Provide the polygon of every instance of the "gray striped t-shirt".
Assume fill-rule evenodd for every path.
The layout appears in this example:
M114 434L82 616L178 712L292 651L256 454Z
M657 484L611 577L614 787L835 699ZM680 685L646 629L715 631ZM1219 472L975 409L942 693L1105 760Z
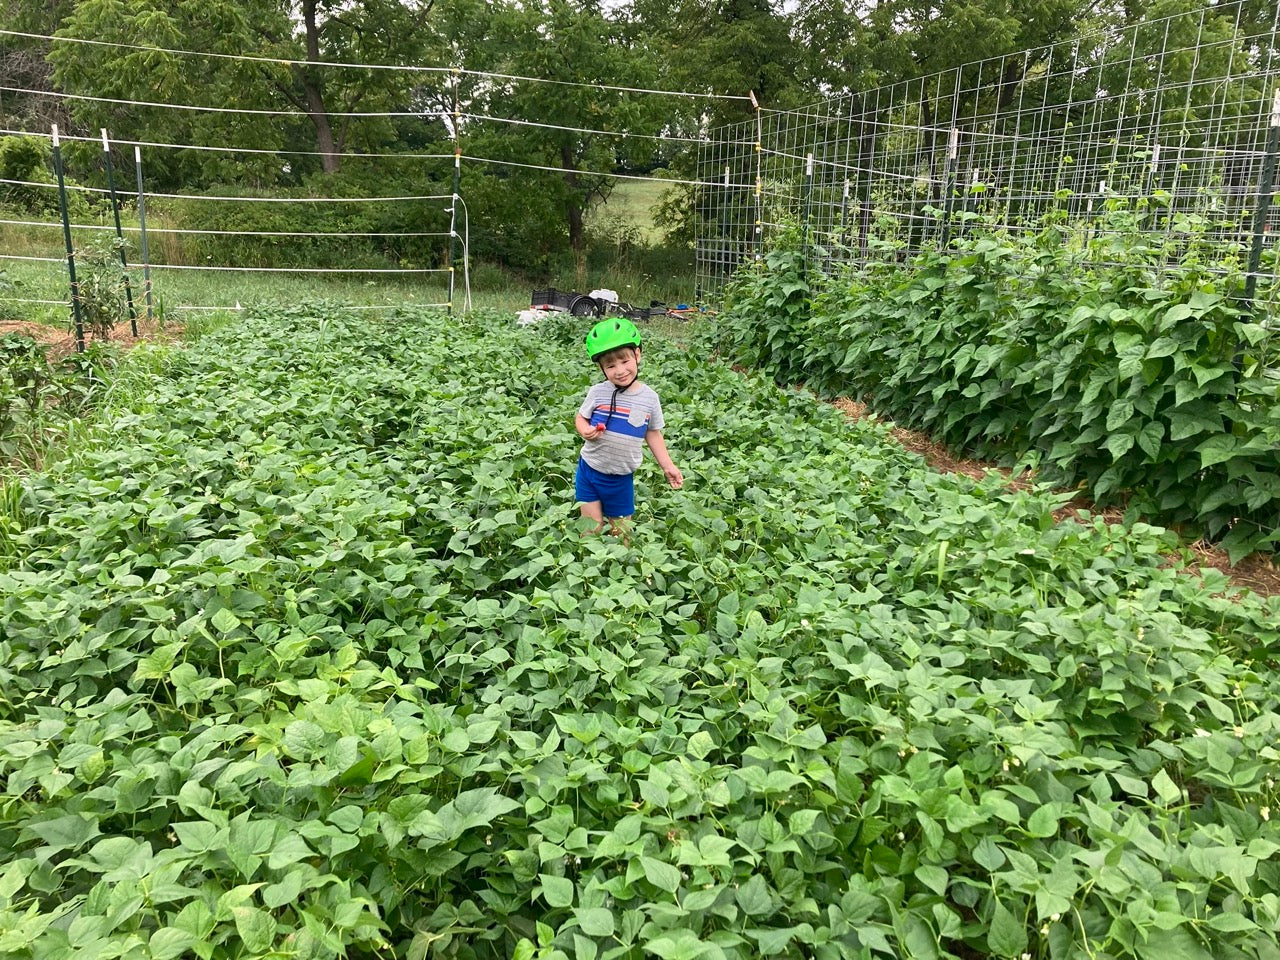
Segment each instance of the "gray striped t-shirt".
M582 459L591 467L605 474L622 475L633 473L642 463L644 438L648 430L661 430L665 426L658 394L647 385L637 382L614 398L615 388L613 384L605 382L591 386L578 412L594 426L607 423L606 431L597 439L583 442Z

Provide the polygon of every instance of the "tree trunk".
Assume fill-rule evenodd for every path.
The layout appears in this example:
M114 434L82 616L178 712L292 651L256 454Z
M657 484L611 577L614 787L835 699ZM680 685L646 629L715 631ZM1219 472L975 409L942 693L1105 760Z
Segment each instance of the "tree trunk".
M327 173L337 173L341 165L341 157L324 103L322 90L317 80L318 75L313 68L302 68L298 73L304 92L307 112L316 130L318 151L321 155L322 170ZM306 56L309 62L318 62L320 58L319 44L316 17L317 0L303 0L302 9L305 31Z
M585 237L582 205L579 194L579 187L577 171L572 151L568 146L561 146L562 168L566 171L565 178L570 190L567 209L570 245L575 255L581 255L585 248Z

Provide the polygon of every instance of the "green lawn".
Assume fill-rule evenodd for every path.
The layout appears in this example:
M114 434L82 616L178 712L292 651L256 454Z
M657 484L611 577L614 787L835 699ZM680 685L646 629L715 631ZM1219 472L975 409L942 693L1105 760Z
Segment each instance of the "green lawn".
M664 192L670 188L669 184L659 179L645 180L619 180L609 198L591 211L587 222L599 222L610 217L618 217L639 230L641 236L646 243L658 243L662 238L662 232L654 222L657 206Z
M588 255L591 266L581 269L569 267L529 279L488 263L470 263L470 308L512 312L528 307L532 288L549 286L584 291L602 287L616 290L623 300L646 306L652 298L673 304L693 297L692 267L681 257L648 249L662 238L654 222L654 207L667 185L658 180L620 180L609 200L588 213L588 225L605 234L597 240L598 250ZM166 319L184 320L210 307L225 308L278 305L321 299L368 308L447 303L449 299L446 278L440 274L331 275L307 273L243 272L156 268L152 271L153 301ZM22 303L16 300L68 300L69 283L59 235L39 228L14 228L6 232L0 254L53 257L52 263L0 259L0 312L0 317L63 325L70 323L67 305ZM453 301L456 313L467 309L467 275L457 272ZM642 245L638 249L610 244L622 224L626 230L637 231ZM141 269L132 270L132 283L138 303L142 303ZM82 230L76 237L77 249L102 235ZM165 251L153 248L153 260L166 260Z
M369 308L446 304L449 299L448 288L442 275L323 275L300 273L201 271L155 269L151 273L154 309L167 320L184 320L211 307L229 309L288 304L322 299ZM70 323L69 305L14 302L18 300L69 300L68 272L64 263L5 262L0 265L11 285L0 296L15 299L0 302L0 318L20 319L59 325ZM529 304L529 284L488 264L477 267L471 278L471 305L473 309L519 310ZM140 315L144 307L142 270L131 270L131 285ZM454 300L457 313L466 308L466 279L460 270L456 278Z

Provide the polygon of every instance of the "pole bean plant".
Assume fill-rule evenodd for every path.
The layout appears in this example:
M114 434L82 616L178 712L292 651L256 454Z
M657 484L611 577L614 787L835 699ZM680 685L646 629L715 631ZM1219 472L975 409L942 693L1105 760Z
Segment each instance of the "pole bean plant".
M758 268L743 269L730 285L733 304L710 343L726 357L757 368L783 383L802 382L822 394L862 396L871 407L954 448L991 460L1038 465L1041 476L1065 487L1084 487L1095 501L1178 528L1189 539L1204 537L1220 543L1235 561L1255 551L1280 552L1280 375L1272 295L1252 305L1239 297L1245 288L1238 250L1223 246L1212 223L1180 215L1159 233L1146 228L1147 207L1136 211L1115 199L1085 234L1049 215L1031 232L1017 234L964 213L955 217L956 236L944 250L930 250L900 261L894 247L883 260L825 273L804 252L795 232L783 235Z
M159 374L5 501L13 532L0 558L0 951L5 958L543 958L549 960L784 958L1273 958L1280 955L1280 807L1277 790L1280 605L1234 590L1220 573L1184 570L1170 536L1156 527L1053 521L1060 498L932 472L872 423L850 423L828 405L650 337L644 376L660 390L685 488L671 492L651 461L640 470L633 542L582 535L572 501L573 411L591 376L575 326L503 330L497 314L460 319L409 311L379 322L319 304L253 312L168 356Z

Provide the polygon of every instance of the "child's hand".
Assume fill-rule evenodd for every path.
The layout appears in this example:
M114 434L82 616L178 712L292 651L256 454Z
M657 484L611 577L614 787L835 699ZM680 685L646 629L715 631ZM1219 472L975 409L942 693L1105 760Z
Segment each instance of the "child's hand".
M589 441L596 440L603 436L606 427L602 424L588 427L586 431L580 431L580 435L584 440Z
M664 467L664 473L668 482L673 489L680 489L683 484L683 477L681 472L674 464L669 467Z

